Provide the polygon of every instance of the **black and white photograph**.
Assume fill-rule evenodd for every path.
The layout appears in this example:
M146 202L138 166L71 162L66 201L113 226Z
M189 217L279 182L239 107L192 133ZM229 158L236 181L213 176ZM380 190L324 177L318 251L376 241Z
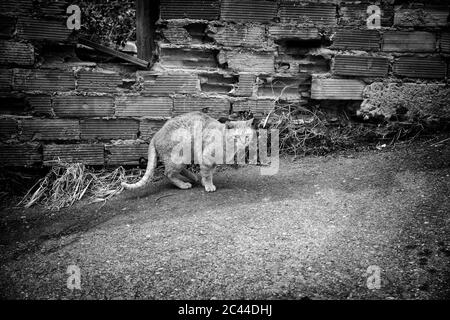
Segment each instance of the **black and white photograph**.
M281 311L276 302L296 303L333 300L372 301L446 301L450 296L450 1L446 0L179 0L0 0L0 300L149 300L172 301L166 313L188 319L244 316L248 319L270 318Z

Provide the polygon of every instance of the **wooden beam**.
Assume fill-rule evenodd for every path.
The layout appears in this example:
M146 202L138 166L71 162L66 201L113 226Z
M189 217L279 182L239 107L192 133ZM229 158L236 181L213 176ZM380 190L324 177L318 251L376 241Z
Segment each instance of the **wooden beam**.
M147 61L115 50L100 44L92 41L83 37L79 37L78 42L83 45L88 46L94 49L107 54L120 58L124 60L145 68L148 68L150 63Z
M156 47L155 39L156 23L159 18L159 14L160 0L136 0L136 35L138 54L138 58L152 62L153 62L153 55L155 51Z

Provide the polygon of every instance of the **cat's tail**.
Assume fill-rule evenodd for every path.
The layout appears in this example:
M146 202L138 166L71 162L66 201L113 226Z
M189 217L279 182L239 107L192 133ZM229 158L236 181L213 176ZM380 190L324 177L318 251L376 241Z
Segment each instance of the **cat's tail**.
M142 179L136 183L132 184L130 184L123 182L121 184L125 189L130 190L135 190L144 187L152 178L154 174L154 170L156 166L157 162L157 156L154 141L152 140L149 145L148 154L148 159L146 171Z

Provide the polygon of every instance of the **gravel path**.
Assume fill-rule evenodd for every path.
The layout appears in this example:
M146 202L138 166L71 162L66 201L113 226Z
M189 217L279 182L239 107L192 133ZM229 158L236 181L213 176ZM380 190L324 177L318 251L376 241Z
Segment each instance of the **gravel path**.
M216 174L217 193L207 194L199 187L185 191L173 188L165 181L159 181L138 198L132 194L123 194L107 204L81 205L52 215L39 208L28 210L6 210L1 213L1 255L0 282L2 298L18 298L113 299L117 298L190 299L229 299L234 298L257 299L361 299L448 299L450 295L450 240L449 236L450 190L450 146L433 147L416 143L396 150L370 151L325 157L308 157L292 162L286 159L281 162L279 174L273 177L261 176L257 167L231 168ZM81 271L81 290L70 291L66 286L68 265L77 265ZM368 278L376 280L370 284L377 286L376 270L380 271L380 288L371 290L367 286ZM366 273L371 265L373 274Z

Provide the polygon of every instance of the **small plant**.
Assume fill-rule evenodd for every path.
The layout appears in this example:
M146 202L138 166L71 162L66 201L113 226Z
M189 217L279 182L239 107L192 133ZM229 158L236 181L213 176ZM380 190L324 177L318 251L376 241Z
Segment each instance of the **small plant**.
M125 44L128 41L136 41L136 13L134 0L110 1L105 0L101 1L79 1L78 4L82 11L82 28L81 32L86 36L92 40L97 41L105 45L118 47Z

